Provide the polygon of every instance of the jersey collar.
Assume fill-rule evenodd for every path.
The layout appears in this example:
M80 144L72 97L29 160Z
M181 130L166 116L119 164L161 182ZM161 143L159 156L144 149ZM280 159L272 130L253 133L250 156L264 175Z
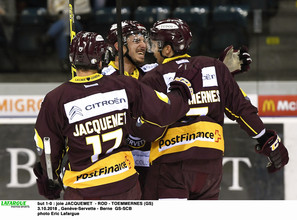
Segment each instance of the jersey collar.
M103 75L99 73L97 73L87 76L76 76L71 79L70 82L75 83L82 83L91 82L99 79L103 77Z
M186 54L182 55L181 55L168 58L165 58L162 64L164 64L173 60L174 60L182 58L191 57L190 55Z
M124 75L126 76L130 76L136 79L140 78L139 77L139 71L136 67L135 69L131 74L126 71L124 71ZM107 65L109 65L116 69L117 70L118 70L120 69L116 66L114 61L109 61L111 62Z

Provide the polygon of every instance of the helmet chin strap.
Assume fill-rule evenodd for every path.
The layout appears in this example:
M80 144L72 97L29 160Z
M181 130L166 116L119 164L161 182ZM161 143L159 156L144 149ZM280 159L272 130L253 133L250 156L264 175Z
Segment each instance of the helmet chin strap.
M161 57L165 59L168 58L170 57L165 56L162 54L162 50L159 51Z
M171 57L165 56L162 54L162 50L159 50L160 55L163 59L164 57L164 60L168 58L169 58ZM172 57L175 56L175 53L174 53ZM162 62L163 62L163 61L162 60Z
M140 65L136 63L129 54L129 50L127 46L128 45L123 45L125 46L127 50L125 54L122 55L125 57L127 57L130 62L136 67L137 67Z
M167 58L171 58L166 56L165 57L162 53L163 49L166 45L171 45L169 44L165 44L162 49L159 49L160 56L165 59ZM172 49L173 52L175 53L172 55L172 57L175 56L176 52ZM170 47L172 48L172 46Z

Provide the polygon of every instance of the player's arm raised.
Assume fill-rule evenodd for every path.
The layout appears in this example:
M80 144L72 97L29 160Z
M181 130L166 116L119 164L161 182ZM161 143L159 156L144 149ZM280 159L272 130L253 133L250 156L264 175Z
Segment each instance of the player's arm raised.
M233 76L240 73L246 72L250 69L250 65L252 62L251 56L250 55L246 46L241 46L238 50L233 48L232 44L231 46L227 47L221 54L219 58L219 60L223 62L227 67L232 75Z

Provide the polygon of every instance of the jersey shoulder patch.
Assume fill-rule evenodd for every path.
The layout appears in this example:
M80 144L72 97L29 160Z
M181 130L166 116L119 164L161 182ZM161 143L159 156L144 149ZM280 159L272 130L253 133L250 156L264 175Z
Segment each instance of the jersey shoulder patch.
M109 66L103 68L101 74L104 75L112 75L115 71L116 73L116 70L113 66L109 65Z
M148 72L158 66L158 63L154 63L150 64L146 64L141 67L141 70L144 72Z

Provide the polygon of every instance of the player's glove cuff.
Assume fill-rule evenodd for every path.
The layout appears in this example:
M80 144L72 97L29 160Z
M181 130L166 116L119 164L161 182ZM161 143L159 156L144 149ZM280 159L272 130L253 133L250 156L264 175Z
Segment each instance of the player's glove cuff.
M280 138L275 131L271 130L267 130L265 134L268 138L264 144L262 146L261 143L263 142L263 138L255 147L255 149L257 153L265 155L269 158L269 162L267 165L268 172L272 173L277 171L287 164L289 160L288 152L286 148L283 144Z
M239 58L242 62L241 63L241 71L239 72L245 72L249 70L250 69L250 65L252 62L252 60L250 54L248 52L248 48L246 46L242 46L239 51L240 52L239 54Z
M41 195L51 200L60 198L60 193L62 189L60 185L51 180L49 180L47 176L43 175L43 172L40 161L37 163L36 163L33 169L35 176L36 174L37 179L38 180L36 180L39 193Z

